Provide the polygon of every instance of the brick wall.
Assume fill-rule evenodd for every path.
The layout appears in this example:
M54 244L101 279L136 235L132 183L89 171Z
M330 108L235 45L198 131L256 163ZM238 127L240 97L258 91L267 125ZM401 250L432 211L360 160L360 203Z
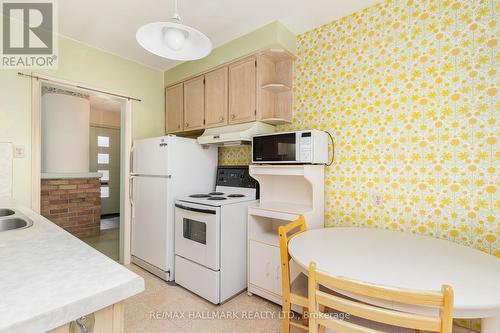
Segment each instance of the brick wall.
M83 178L79 179L42 179L41 186L41 214L70 233L78 237L85 237L99 234L100 230L101 201L100 194L100 182L98 178L88 179Z

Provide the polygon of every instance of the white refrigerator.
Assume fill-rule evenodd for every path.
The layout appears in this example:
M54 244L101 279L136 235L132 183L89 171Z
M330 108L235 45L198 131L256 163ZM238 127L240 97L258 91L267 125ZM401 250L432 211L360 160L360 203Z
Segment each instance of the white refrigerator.
M197 193L205 193L214 190L217 164L217 148L213 146L205 147L198 144L196 140L169 135L163 137L135 140L133 147L131 157L132 172L130 176L130 192L132 208L131 244L132 262L167 281L173 281L175 277L174 268L174 201L176 197Z

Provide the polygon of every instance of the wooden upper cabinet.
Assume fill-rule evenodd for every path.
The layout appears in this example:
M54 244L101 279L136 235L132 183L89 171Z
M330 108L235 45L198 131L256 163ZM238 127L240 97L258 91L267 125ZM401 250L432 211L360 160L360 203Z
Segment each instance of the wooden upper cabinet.
M256 118L256 57L249 57L239 62L229 65L229 124L233 124L254 121Z
M166 88L166 115L165 117L166 125L165 125L167 133L175 133L183 131L183 104L184 106L183 97L183 83L180 83Z
M203 129L204 128L205 106L205 95L204 76L200 76L184 82L184 131Z
M228 67L224 67L205 74L205 127L207 128L228 125Z
M247 56L243 58L220 66L207 72L196 74L197 76L166 88L166 129L167 133L191 132L213 127L250 122L258 120L270 124L276 125L292 122L292 104L293 64L295 57L285 49L266 49Z

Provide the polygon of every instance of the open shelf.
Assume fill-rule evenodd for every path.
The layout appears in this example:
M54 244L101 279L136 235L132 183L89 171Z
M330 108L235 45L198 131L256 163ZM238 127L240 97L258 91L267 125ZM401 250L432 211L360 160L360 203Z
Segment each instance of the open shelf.
M249 217L248 240L255 241L277 247L279 246L278 228L283 225L290 223L290 220L283 220L283 219L254 215L250 213Z
M301 215L305 217L307 229L324 228L324 165L286 165L252 164L249 168L250 175L258 181L260 186L260 202L248 207L248 291L259 295L274 302L280 302L281 286L281 267L278 228L294 221ZM299 271L291 265L291 278L296 277Z
M323 227L324 215L324 165L289 165L251 164L249 168L250 175L258 181L260 186L260 200L258 204L249 207L249 215L254 215L274 219L278 219L286 221L293 221L300 215L305 215L309 228L316 227Z
M261 121L275 125L288 123L292 123L292 108L293 66L294 56L289 52L283 49L271 49L260 52L257 57L257 94L258 116Z
M271 92L276 93L286 92L291 90L291 87L288 86L284 84L278 83L273 83L269 84L266 84L260 87L263 89Z
M269 60L275 63L283 61L293 60L294 56L289 52L283 49L270 49L262 52L261 55L265 57Z

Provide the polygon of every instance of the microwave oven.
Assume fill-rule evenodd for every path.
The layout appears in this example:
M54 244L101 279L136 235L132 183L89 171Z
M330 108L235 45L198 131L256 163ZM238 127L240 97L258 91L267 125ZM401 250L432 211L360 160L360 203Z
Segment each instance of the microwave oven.
M320 130L302 130L300 131L284 132L272 133L253 136L252 141L252 163L279 164L328 164L328 133Z

